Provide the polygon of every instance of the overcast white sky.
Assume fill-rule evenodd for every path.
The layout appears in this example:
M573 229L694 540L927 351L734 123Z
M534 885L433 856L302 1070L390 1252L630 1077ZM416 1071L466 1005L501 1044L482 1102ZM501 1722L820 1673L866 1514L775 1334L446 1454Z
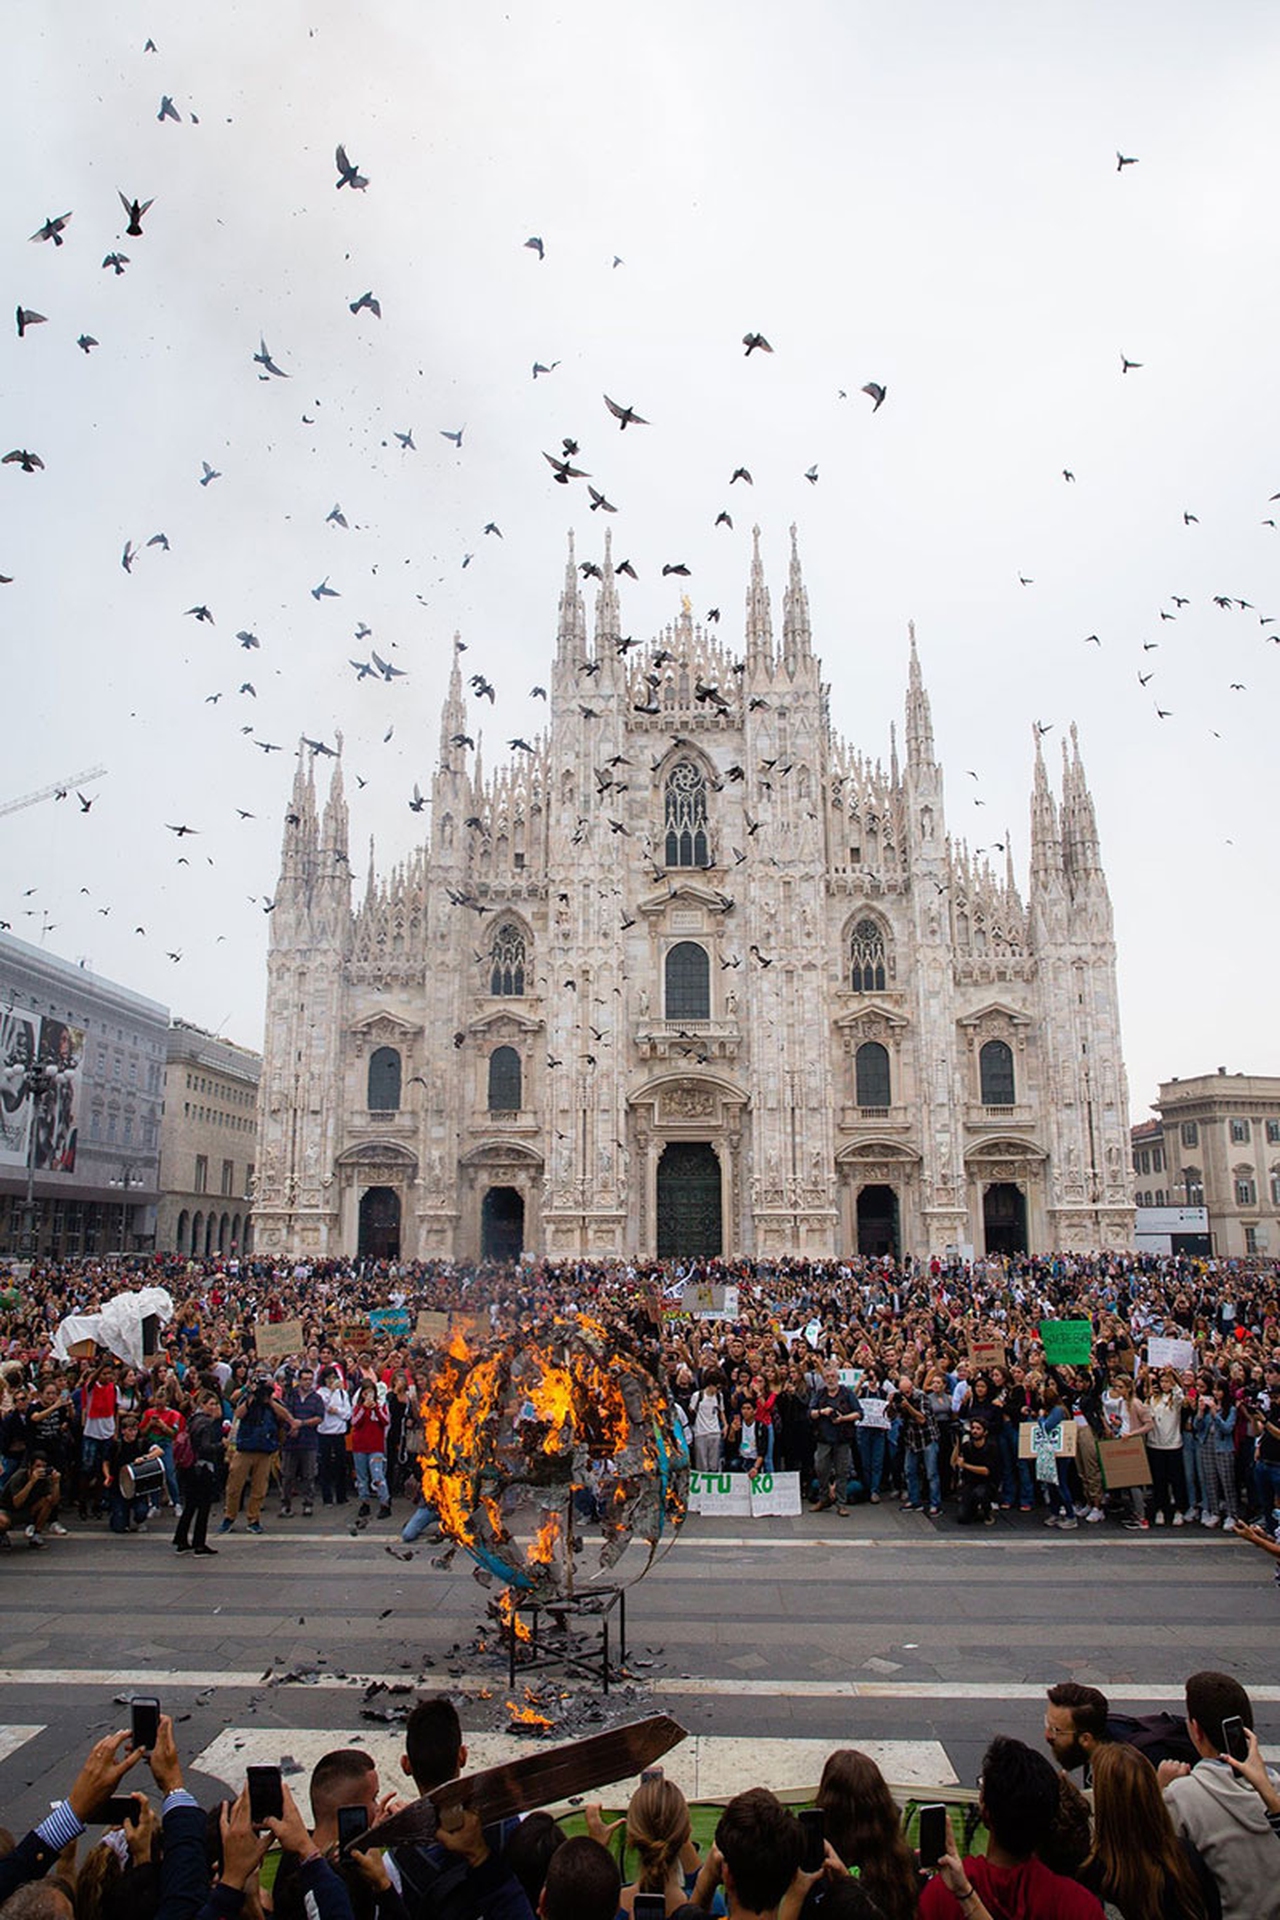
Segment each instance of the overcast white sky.
M88 815L70 798L7 815L0 827L0 912L17 934L163 1000L179 1015L260 1044L267 920L295 742L344 730L356 875L373 831L382 867L414 845L413 780L428 782L455 627L500 695L482 714L488 766L544 716L527 691L548 669L568 526L591 557L604 532L581 487L556 487L541 454L571 434L612 502L615 548L642 576L623 592L624 628L647 638L680 607L663 562L687 562L695 611L723 607L722 638L740 640L752 519L759 519L777 613L794 518L837 729L876 755L902 711L908 618L915 619L955 835L984 846L1009 828L1025 889L1032 722L1079 725L1115 908L1131 1108L1141 1116L1162 1078L1213 1069L1280 1072L1270 988L1279 923L1273 841L1280 500L1275 189L1280 173L1280 13L1250 0L1010 0L510 2L64 1L7 12L0 274L9 298L48 320L0 333L0 441L41 455L44 472L0 467L5 801L104 762ZM409 677L355 684L356 621ZM140 239L126 239L117 191L155 200ZM370 179L366 192L335 191L337 141ZM653 423L620 434L602 406L605 390ZM61 249L26 236L72 209ZM260 336L290 378L258 378ZM746 330L764 331L775 353L743 355ZM888 385L879 413L858 390L870 378ZM129 256L122 277L99 265L113 247ZM383 317L348 309L368 289ZM165 92L183 120L156 119Z

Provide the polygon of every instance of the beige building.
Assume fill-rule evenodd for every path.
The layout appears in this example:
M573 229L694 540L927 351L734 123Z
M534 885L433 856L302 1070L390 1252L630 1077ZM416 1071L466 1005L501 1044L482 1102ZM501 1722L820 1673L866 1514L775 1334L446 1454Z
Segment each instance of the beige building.
M1131 1139L1135 1160L1135 1185L1140 1205L1206 1206L1214 1250L1219 1256L1274 1255L1280 1248L1280 1077L1229 1074L1222 1067L1215 1073L1161 1083L1155 1109L1160 1119L1134 1130ZM1165 1189L1166 1200L1147 1200L1144 1196ZM1162 1163L1159 1174L1154 1167L1157 1153ZM1145 1153L1150 1171L1141 1165Z
M353 902L341 756L318 799L312 755L300 748L271 923L255 1225L260 1252L395 1257L810 1255L1117 1247L1132 1244L1127 1098L1117 1001L1112 915L1091 795L1073 729L1064 730L1060 795L1052 793L1038 733L1029 744L1030 826L1026 897L1020 894L1006 834L972 850L948 831L942 769L914 633L908 645L902 753L891 731L883 759L852 747L833 724L794 536L777 638L757 537L739 635L696 622L689 603L646 645L627 635L607 536L589 570L600 580L591 632L571 545L541 705L494 769L481 765L482 678L457 651L439 730L427 843Z
M164 1109L160 1141L160 1195L155 1243L158 1250L206 1256L245 1252L252 1243L250 1215L254 1173L257 1093L261 1069L261 1055L176 1019L168 1033Z

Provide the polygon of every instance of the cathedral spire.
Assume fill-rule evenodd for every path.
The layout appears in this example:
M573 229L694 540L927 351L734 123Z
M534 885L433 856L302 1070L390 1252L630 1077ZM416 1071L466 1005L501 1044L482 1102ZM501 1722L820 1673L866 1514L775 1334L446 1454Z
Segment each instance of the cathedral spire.
M340 730L336 735L337 752L330 779L329 794L324 808L321 845L329 860L346 868L348 853L348 834L349 820L342 769L343 736Z
M611 545L611 529L606 525L604 536L604 554L602 566L602 577L595 603L594 649L596 660L611 661L617 657L616 643L621 637L620 605L613 568Z
M1061 840L1057 812L1045 770L1039 727L1033 724L1035 763L1032 801L1030 875L1032 891L1045 891L1061 885L1063 876Z
M564 582L559 602L556 663L574 666L586 655L586 628L585 613L578 580L574 535L571 528L568 534L568 548Z
M770 598L765 582L760 552L760 529L756 524L752 530L753 549L746 609L746 650L748 671L755 665L772 666L773 650Z
M1073 879L1078 882L1101 874L1101 864L1095 811L1079 750L1077 727L1073 721L1070 730L1071 750L1069 768L1071 799L1071 818L1068 863Z
M900 783L900 777L895 722L890 721L890 778L892 787L896 789Z
M451 739L457 734L466 732L466 715L461 668L461 645L459 633L455 632L453 639L453 657L447 694L442 707L439 743L439 762L442 770L453 767Z
M914 622L909 623L910 654L905 731L908 763L910 767L934 763L935 752L929 699L924 687L917 650Z
M790 528L791 547L788 584L784 593L783 612L783 658L789 670L794 671L799 663L811 658L811 633L807 592L804 585L797 543L797 530L794 522Z
M369 840L369 860L366 884L365 904L372 902L377 889L376 872L375 845L374 836L371 832Z

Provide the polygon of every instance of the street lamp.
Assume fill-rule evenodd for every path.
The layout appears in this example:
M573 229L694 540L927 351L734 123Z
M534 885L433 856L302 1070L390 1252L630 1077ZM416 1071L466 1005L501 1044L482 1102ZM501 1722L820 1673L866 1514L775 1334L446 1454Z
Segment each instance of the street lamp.
M29 1119L26 1161L26 1185L19 1253L29 1260L35 1256L34 1210L34 1187L36 1147L39 1128L39 1112L45 1094L56 1083L59 1069L51 1063L34 1060L24 1069L16 1085L22 1101L32 1100L32 1111Z
M136 1184L140 1186L146 1183L144 1171L131 1163L124 1163L118 1175L113 1175L108 1183L113 1188L122 1189L121 1213L120 1250L122 1258L127 1251L126 1244L128 1201L128 1194L133 1183L135 1173L139 1176Z

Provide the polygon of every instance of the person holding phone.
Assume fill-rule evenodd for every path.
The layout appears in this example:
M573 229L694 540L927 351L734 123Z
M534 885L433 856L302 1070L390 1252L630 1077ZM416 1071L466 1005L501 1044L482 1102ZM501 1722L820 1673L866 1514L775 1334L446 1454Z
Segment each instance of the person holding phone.
M692 1827L688 1804L682 1790L658 1771L642 1781L631 1796L625 1818L605 1825L599 1803L586 1807L587 1833L606 1847L614 1833L625 1828L624 1861L634 1858L638 1861L638 1878L622 1888L620 1911L634 1915L636 1920L663 1920L663 1916L673 1914L690 1899L702 1863L692 1839Z
M816 1434L815 1463L817 1494L810 1511L823 1511L835 1504L839 1515L848 1516L847 1494L852 1472L852 1445L855 1429L861 1418L861 1406L851 1389L840 1382L838 1363L831 1359L824 1363L820 1382L810 1396L809 1415Z
M1209 1904L1199 1875L1208 1880L1207 1870L1185 1838L1177 1833L1150 1761L1133 1747L1111 1741L1097 1750L1093 1768L1094 1824L1092 1847L1076 1877L1128 1920L1206 1920Z
M814 1802L825 1818L825 1838L845 1867L858 1873L860 1881L887 1920L914 1920L918 1905L919 1883L915 1861L903 1833L900 1812L876 1762L859 1750L841 1749L828 1755Z
M1185 1684L1187 1730L1200 1757L1192 1768L1175 1761L1163 1761L1158 1770L1159 1783L1175 1827L1198 1851L1214 1880L1221 1900L1223 1920L1280 1920L1280 1863L1277 1859L1277 1840L1261 1798L1245 1778L1222 1757L1227 1751L1228 1723L1236 1719L1246 1731L1254 1726L1253 1706L1244 1687L1230 1675L1208 1670L1191 1675Z
M1095 1894L1047 1868L1037 1854L1051 1836L1059 1806L1058 1776L1046 1757L1017 1740L997 1735L984 1754L979 1794L979 1817L988 1830L987 1852L957 1861L953 1839L919 1900L919 1920L982 1920L983 1912L991 1916L1019 1915L1019 1920L1103 1920L1103 1908Z

